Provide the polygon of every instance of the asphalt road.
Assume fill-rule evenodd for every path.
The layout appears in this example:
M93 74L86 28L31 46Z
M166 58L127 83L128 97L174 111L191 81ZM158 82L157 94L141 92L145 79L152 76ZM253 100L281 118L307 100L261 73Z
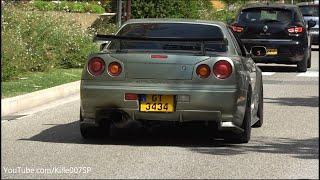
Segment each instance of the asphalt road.
M168 127L161 127L148 134L141 129L132 127L124 131L113 129L111 139L100 139L85 141L80 136L78 125L79 115L79 101L77 97L70 97L67 101L61 101L30 111L28 116L14 117L9 121L2 119L1 125L2 135L1 172L3 178L227 178L290 178L319 179L319 93L319 79L318 75L319 67L319 52L315 50L312 54L312 68L306 73L297 73L294 66L261 65L264 76L264 107L265 123L263 128L253 128L251 141L247 144L229 144L221 140L207 137L204 129L200 127L193 129L186 127L177 129Z

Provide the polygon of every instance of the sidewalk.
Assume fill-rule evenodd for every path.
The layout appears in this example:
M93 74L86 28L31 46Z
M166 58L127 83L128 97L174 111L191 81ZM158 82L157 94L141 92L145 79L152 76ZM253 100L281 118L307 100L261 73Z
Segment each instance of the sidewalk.
M1 116L5 116L8 115L25 110L38 106L63 98L67 97L74 94L79 93L80 89L80 81L76 81L76 82L69 83L42 90L10 98L1 99Z

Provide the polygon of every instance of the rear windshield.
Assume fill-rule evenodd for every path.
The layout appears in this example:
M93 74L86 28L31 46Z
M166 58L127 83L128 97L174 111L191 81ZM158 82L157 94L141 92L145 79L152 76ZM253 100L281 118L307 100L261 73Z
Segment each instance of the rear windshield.
M291 22L293 19L293 15L292 11L283 9L277 9L273 8L269 9L253 8L249 8L251 9L246 9L241 12L239 16L239 23L263 23L270 22L286 24Z
M138 37L160 37L193 38L224 38L223 34L220 28L216 26L198 24L176 23L136 23L132 24L129 24L122 28L117 35L121 36ZM170 51L197 52L201 51L201 42L161 42L131 41L127 41L121 40L121 42L117 41L112 41L108 49L111 50L121 47L121 49L134 50L147 50ZM225 43L209 43L205 43L205 49L210 52L222 53L228 51Z
M301 12L303 16L319 16L319 6L317 5L309 5L307 6L299 6Z

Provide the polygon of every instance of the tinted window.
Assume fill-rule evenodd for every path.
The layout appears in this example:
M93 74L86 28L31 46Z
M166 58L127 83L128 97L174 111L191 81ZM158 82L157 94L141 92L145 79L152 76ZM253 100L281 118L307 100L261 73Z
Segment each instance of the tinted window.
M223 34L220 28L216 26L198 24L176 23L135 23L133 24L129 24L122 28L118 34L118 35L122 36L137 37L167 37L190 38L224 38ZM121 41L121 49L140 50L171 50L194 51L201 51L201 42L153 42ZM207 51L216 52L226 52L227 48L225 44L210 43L206 43L205 47ZM109 49L112 49L116 47L116 42L112 42Z
M311 5L307 6L299 6L301 12L303 16L318 16L319 14L319 6L317 5Z
M232 30L229 28L228 27L228 31L230 35L232 41L233 41L235 48L235 49L239 55L242 55L242 51L241 53L240 47L236 39L235 40L235 35L234 35Z
M240 13L239 20L240 23L263 23L268 22L281 23L286 24L291 22L293 18L292 13L290 10L281 9L269 8L265 9L255 8L251 8L249 9L245 9Z

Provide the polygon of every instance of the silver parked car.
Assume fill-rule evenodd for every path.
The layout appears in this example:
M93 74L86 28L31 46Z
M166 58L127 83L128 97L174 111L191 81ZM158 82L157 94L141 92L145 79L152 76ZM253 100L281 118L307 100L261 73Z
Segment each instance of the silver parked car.
M316 44L319 45L319 1L316 1L312 2L306 2L296 4L298 5L301 12L305 21L306 22L310 21L314 21L316 25L310 29L310 32L312 40L312 44Z
M226 131L229 135L225 138L235 142L246 143L250 140L251 126L260 127L263 122L263 87L261 71L255 64L240 42L233 34L226 24L220 22L174 19L141 19L127 21L115 35L97 35L95 40L110 41L107 45L102 48L101 52L90 55L82 73L81 85L80 131L83 137L87 138L97 135L107 135L111 124L120 124L133 120L144 123L149 122L169 121L179 123L194 121L203 122L210 125L217 125L217 131ZM265 49L257 47L253 52L257 56L266 54Z

